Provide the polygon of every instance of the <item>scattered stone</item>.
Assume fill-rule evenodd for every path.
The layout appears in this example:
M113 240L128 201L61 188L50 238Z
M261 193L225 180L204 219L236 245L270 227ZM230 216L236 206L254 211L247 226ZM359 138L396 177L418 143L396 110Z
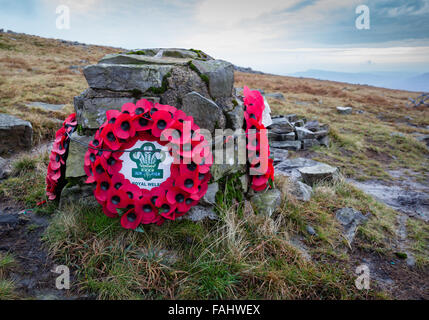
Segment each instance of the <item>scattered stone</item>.
M273 132L282 134L283 133L287 133L294 132L295 130L294 126L285 118L274 118L272 119L273 123L267 128L269 129Z
M279 100L283 100L284 102L285 98L284 95L281 93L267 93L266 92L265 97L270 98L276 99Z
M215 203L216 194L219 190L219 186L217 182L216 182L209 184L208 187L206 194L203 197L201 202L204 204L210 205L214 205Z
M50 111L58 111L65 107L65 104L52 104L41 102L31 102L25 105L28 107L32 107Z
M350 245L353 242L356 232L358 225L367 220L368 218L366 217L359 211L349 207L345 207L336 211L335 216L336 218L344 228L344 235Z
M270 149L272 155L273 153L273 160L274 164L281 162L287 159L288 155L288 150L283 149L271 148Z
M298 170L302 176L304 182L311 186L314 186L314 184L327 181L331 181L336 178L338 173L338 169L329 165L322 163L309 167L298 168Z
M287 114L289 115L285 115L284 118L285 118L290 122L295 122L299 119L298 118L296 114Z
M269 131L268 134L268 139L271 141L294 141L296 137L295 132L285 133L287 134L282 134L276 133Z
M281 149L292 150L300 150L302 146L302 142L297 140L295 141L274 141L270 142L270 147Z
M32 143L33 129L31 123L23 120L11 115L0 113L0 154L13 153L19 150L25 149L27 150L31 148Z
M292 124L295 128L300 127L304 127L305 123L304 119L300 119L292 123Z
M302 182L294 180L291 180L290 183L289 188L289 192L298 200L306 202L309 201L313 193L313 192L312 188L308 185Z
M320 144L320 142L316 139L305 139L301 142L303 143L302 146L303 149L308 149L314 146L319 146Z
M256 213L264 215L270 217L275 210L280 206L281 202L281 192L277 189L271 189L266 191L257 193L250 199L252 206Z
M325 136L323 137L318 139L319 144L326 147L329 147L329 136Z
M340 106L336 107L338 113L340 114L347 115L352 113L352 107L345 107Z
M296 130L296 132L298 140L310 139L314 139L315 138L315 134L311 131L303 127L297 127Z
M307 225L306 228L306 230L308 233L309 234L312 236L313 236L317 235L316 231L314 229L311 225Z
M302 179L301 175L298 170L299 168L317 165L321 163L310 159L302 158L295 158L293 159L287 159L281 162L275 166L276 173L279 173L285 175L289 177L293 180L297 180Z
M313 132L318 131L319 129L319 122L317 120L313 120L311 121L307 121L309 122L305 123L304 128L309 130Z
M213 134L215 129L221 129L225 128L226 120L224 115L220 107L214 102L204 97L196 92L189 92L183 99L183 104L182 109L188 116L192 116L195 122L200 128L209 130Z
M211 220L217 220L219 219L217 215L212 208L206 207L199 205L192 207L187 214L186 214L181 218L186 219L187 219L195 222L203 220L207 218ZM179 220L181 219L176 219Z

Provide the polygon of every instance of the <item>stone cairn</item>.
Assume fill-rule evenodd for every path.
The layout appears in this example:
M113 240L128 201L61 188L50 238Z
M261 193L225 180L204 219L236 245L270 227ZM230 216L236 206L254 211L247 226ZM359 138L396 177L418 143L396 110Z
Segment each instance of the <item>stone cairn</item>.
M112 109L120 110L123 104L137 101L144 98L155 103L168 104L180 109L193 117L196 124L214 134L215 129L230 129L234 131L243 127L244 117L242 90L234 88L234 67L231 63L221 60L217 60L198 50L174 49L146 49L107 55L96 64L85 67L83 73L90 87L73 99L79 128L73 134L69 149L66 172L67 186L62 190L60 206L67 202L83 201L96 203L93 194L93 185L85 185L84 158L88 143L93 139L94 133L105 120L105 111ZM213 208L216 194L223 178L232 176L239 181L237 188L248 196L255 210L260 213L270 215L280 203L280 190L273 189L255 194L249 187L249 179L246 165L238 163L238 152L225 152L223 164L214 163L211 169L212 181L206 194L198 206L193 207L187 217L193 220L198 220L205 217L216 218ZM286 159L288 150L301 150L317 145L328 145L328 126L314 121L308 121L295 115L278 116L272 119L268 112L265 116L268 122L270 146L275 163Z
M242 128L244 119L242 98L235 93L234 85L234 69L231 63L221 60L216 60L199 50L169 49L145 49L135 51L106 55L96 64L85 67L83 72L89 86L82 94L73 99L78 122L78 129L72 136L66 170L67 185L62 192L60 205L69 201L74 202L78 200L93 201L92 186L84 184L85 176L84 169L84 156L87 149L85 146L91 141L96 130L105 120L105 112L110 109L120 110L121 106L128 102L135 102L143 98L153 102L172 105L192 116L197 125L214 133L215 129L230 129L234 130ZM212 209L221 179L229 175L239 178L241 191L250 194L245 164L238 164L237 158L237 154L226 154L227 160L222 164L213 164L211 170L213 182L209 186L207 193L199 205L193 208L188 216L192 219L199 219L206 216L215 217ZM277 190L270 190L264 193L273 207L279 204L281 193ZM257 201L261 202L261 195L257 194ZM262 198L262 203L268 203ZM273 212L272 207L268 213Z

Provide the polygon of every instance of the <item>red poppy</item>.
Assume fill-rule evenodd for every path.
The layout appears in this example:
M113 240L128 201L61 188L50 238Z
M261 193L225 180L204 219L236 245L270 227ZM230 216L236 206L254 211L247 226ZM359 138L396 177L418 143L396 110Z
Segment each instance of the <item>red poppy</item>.
M173 122L173 117L171 113L167 111L163 110L160 110L153 113L152 116L153 123L151 129L152 135L156 137L160 137L162 131L169 128L169 127Z
M101 157L100 156L100 161L109 174L112 175L117 172L119 172L122 167L122 163L123 161L118 158L114 154L113 152L109 158Z
M120 148L121 144L118 138L115 134L114 124L107 124L101 133L101 136L105 144L112 150L117 150Z
M132 125L132 119L130 115L131 114L123 113L119 116L118 116L114 124L114 131L116 136L121 139L128 139L129 137L133 137L135 134L135 130L133 126Z
M122 190L126 192L128 196L131 200L137 200L141 197L142 193L142 191L137 185L133 184L126 179L124 179L123 182L122 187L121 185L120 190Z
M126 192L122 190L118 190L115 188L110 188L108 194L106 202L106 206L107 208L110 212L114 212L117 208L126 208L131 202Z
M139 115L142 114L149 112L153 106L153 103L145 99L142 99L136 102L136 106L135 115Z
M185 191L191 194L197 192L198 192L198 186L200 182L198 178L198 172L196 171L194 172L180 172L180 176L176 179L175 185Z
M133 208L132 208L122 215L121 220L121 225L126 229L135 229L140 225L143 215L139 212Z
M97 178L97 184L96 188L94 192L95 197L99 203L104 203L107 199L108 194L110 189L114 187L113 186L110 177L107 173L104 174Z
M132 118L132 125L136 131L143 131L148 130L152 127L153 123L152 118L151 120L150 113L148 112L145 113L136 115Z
M120 116L121 112L117 110L108 110L109 111L106 111L107 124L111 124L115 123L116 119Z
M166 199L165 192L164 195L157 197L156 202L155 200L155 205L158 209L158 213L162 216L167 219L174 220L174 215L176 208L176 204L174 203L172 204Z
M158 215L158 211L154 204L153 204L149 195L146 195L136 202L136 206L135 208L136 212L140 214L142 216L141 223L146 224L154 223L158 223L164 219Z
M121 107L122 114L128 114L129 116L133 116L135 115L136 105L134 103L128 102L130 103L124 103L126 104L122 105L122 109Z

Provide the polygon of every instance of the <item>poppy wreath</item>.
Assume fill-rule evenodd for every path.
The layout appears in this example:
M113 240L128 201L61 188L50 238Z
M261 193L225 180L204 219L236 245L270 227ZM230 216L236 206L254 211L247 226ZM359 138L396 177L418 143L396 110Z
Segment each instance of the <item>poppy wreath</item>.
M46 194L49 200L55 200L65 183L65 174L66 162L68 155L68 149L70 140L70 136L75 130L77 125L76 116L74 113L66 118L61 128L55 133L55 139L49 159L50 159L48 166L46 180Z
M192 117L170 105L154 104L148 100L142 99L134 103L125 103L120 110L107 110L106 115L107 120L96 132L93 140L89 143L84 162L84 169L88 177L86 182L96 184L94 195L97 201L102 205L104 214L112 218L120 217L122 226L127 229L136 229L142 224L149 224L154 223L160 225L167 219L174 220L188 212L191 207L196 205L206 192L211 175L209 171L212 163L212 157L210 146L199 132L200 128L195 124ZM170 169L170 176L158 186L149 190L132 183L120 172L123 162L120 157L139 141L153 141L168 148L168 152L173 159Z
M269 158L270 152L268 142L266 135L265 127L262 123L263 113L265 106L264 99L258 90L251 90L246 86L243 89L244 103L245 131L246 129L248 159L250 170L257 174L251 176L251 188L255 191L262 191L272 186L274 179L273 159ZM268 160L267 164L267 168L264 169L260 161L262 156L266 156ZM262 148L266 148L263 151Z

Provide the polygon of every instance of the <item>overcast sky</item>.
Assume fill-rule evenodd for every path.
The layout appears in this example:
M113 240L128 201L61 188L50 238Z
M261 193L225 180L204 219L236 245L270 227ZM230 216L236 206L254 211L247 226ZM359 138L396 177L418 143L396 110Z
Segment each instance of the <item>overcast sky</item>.
M280 74L284 74L311 69L320 69L347 72L404 71L429 72L429 0L400 1L374 0L246 0L73 0L0 0L0 28L37 35L95 44L116 46L130 49L156 47L180 47L201 49L214 57L227 60L241 66L249 66L255 69ZM355 13L356 6L367 5L370 11L370 30L358 30L354 22L359 15ZM70 8L70 29L56 29L56 7L63 4Z

